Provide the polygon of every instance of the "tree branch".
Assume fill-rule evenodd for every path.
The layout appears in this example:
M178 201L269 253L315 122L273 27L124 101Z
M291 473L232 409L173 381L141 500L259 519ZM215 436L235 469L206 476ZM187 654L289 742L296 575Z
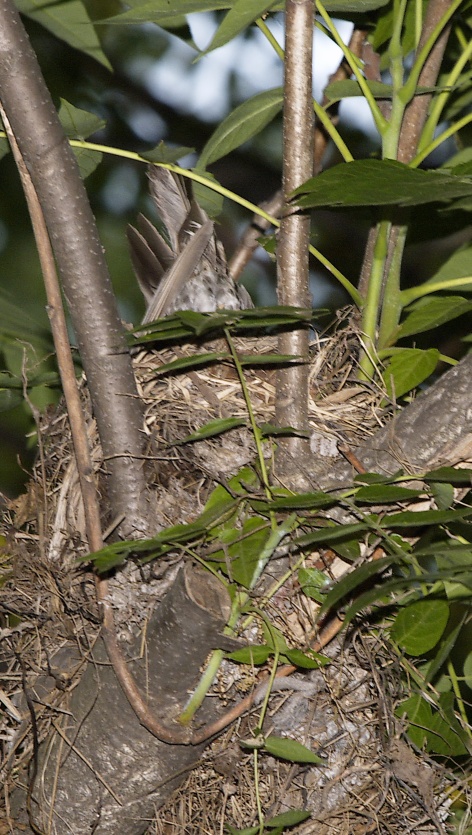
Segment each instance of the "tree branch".
M286 0L286 30L283 134L284 147L283 189L286 205L293 190L311 177L313 169L312 53L313 45L313 20L314 10L312 0ZM278 298L280 305L310 307L308 252L310 227L310 216L290 210L282 220L278 248ZM308 329L303 328L279 335L279 351L284 354L294 354L301 358L300 364L277 370L276 422L281 426L291 426L305 431L308 425ZM290 437L278 443L278 475L285 481L289 480L294 487L300 476L299 460L308 454L308 442L306 438Z
M112 516L123 516L129 521L124 525L127 536L135 529L144 531L148 528L144 503L145 482L142 464L143 446L141 405L137 393L132 366L95 223L74 157L63 131L49 93L18 13L11 0L0 0L0 97L42 208L64 289L87 378L105 461Z

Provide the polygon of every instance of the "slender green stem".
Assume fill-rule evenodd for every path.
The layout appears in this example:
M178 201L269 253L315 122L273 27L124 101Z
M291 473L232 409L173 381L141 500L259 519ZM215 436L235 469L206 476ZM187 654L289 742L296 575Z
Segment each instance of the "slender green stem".
M323 20L334 41L341 49L350 67L358 82L364 96L369 105L375 124L381 136L386 129L388 123L382 114L364 76L359 68L359 65L342 39L320 0L315 0L316 8Z
M451 659L449 658L447 662L447 667L459 712L461 716L463 729L468 735L470 740L472 738L472 731L462 695L460 689L458 679Z
M285 58L285 54L283 49L280 45L263 18L258 18L255 22L257 26L270 44L273 48L276 53L283 63Z
M363 298L355 286L314 246L310 244L309 251L338 281L350 296L354 304L359 308L361 308L363 304Z
M242 366L232 338L228 329L225 327L224 332L235 366L241 386L256 446L257 454L263 485L268 499L272 499L272 492L269 481L262 445L262 433L256 421Z
M472 121L472 113L469 113L457 122L452 125L444 131L428 145L421 150L414 158L411 163L411 167L417 167L422 163L424 159L445 141L455 134Z
M365 340L365 352L360 362L359 379L371 379L374 372L373 356L375 352L376 334L384 276L384 270L388 248L388 241L391 225L389 219L379 222L377 229L377 235L374 248L372 267L367 297L362 320L362 333Z
M259 831L258 835L263 835L264 829L264 817L262 807L259 784L259 763L258 750L256 747L253 752L254 770L254 788L257 812L259 823Z
M422 29L423 23L423 7L422 0L415 0L415 49L416 49L420 40L421 36Z
M450 290L469 286L472 290L472 274L470 276L433 282L427 282L421 285L409 288L402 291L400 295L401 307L405 307L417 299L427 295L435 293L441 290Z
M404 80L403 51L401 36L406 8L406 0L396 0L394 7L394 27L388 50L389 58L389 65L393 88L392 99L392 107L389 122L383 133L382 140L382 146L383 158L392 159L397 158L399 140L406 104L401 94Z
M179 724L186 725L190 723L203 702L216 676L224 656L223 650L214 650L200 679L186 706L178 718ZM231 612L228 623L223 632L226 635L233 635L235 627L239 618L242 609L249 599L249 595L244 592L237 592L233 601Z
M340 134L329 117L324 107L315 100L313 100L313 105L315 114L343 158L347 162L351 162L354 158Z

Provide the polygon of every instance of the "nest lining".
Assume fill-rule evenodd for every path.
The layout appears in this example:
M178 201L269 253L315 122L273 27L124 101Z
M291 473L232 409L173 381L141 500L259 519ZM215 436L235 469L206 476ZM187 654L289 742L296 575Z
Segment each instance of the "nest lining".
M316 672L322 684L316 697L274 693L267 719L280 735L289 735L312 747L325 745L329 762L324 770L295 766L264 755L260 761L260 793L267 818L288 807L310 808L314 817L295 831L334 835L382 819L379 832L403 833L406 827L426 834L437 830L418 800L397 784L386 783L376 715L382 697L366 679L365 670L351 647L330 669ZM0 593L11 609L21 614L20 624L10 620L3 633L7 640L1 659L7 667L4 691L14 706L21 694L23 673L16 659L20 655L30 678L47 669L49 656L72 637L84 658L100 627L91 574L77 568L76 557L87 553L82 503L66 415L61 411L46 420L41 434L43 450L28 491L37 518L24 505L17 519L8 520L12 554L12 571ZM196 351L194 344L160 352L142 351L134 358L139 390L145 405L145 430L150 438L149 456L156 459L156 528L191 520L201 511L216 481L254 459L255 448L250 431L240 427L218 438L185 447L174 444L214 417L233 416L247 418L247 408L236 373L230 363L213 365L185 374L159 376L158 366ZM192 772L187 782L158 814L148 834L213 832L225 819L235 827L255 824L254 761L239 748L237 735L250 734L255 722L250 715L214 743L201 766ZM330 439L346 439L352 444L374 432L384 417L383 394L350 379L355 365L352 335L340 334L336 339L312 345L309 407L315 445ZM124 642L141 631L148 615L172 582L179 560L177 555L143 572L131 563L111 582L119 636ZM33 746L26 716L19 729L17 718L4 712L0 730L5 749L3 763L6 774L15 774L31 759ZM291 612L277 601L272 613L290 643L302 647L315 615L295 589L290 590ZM273 421L275 387L273 370L245 369L245 379L257 421ZM233 673L222 682L228 696L252 686L258 677L255 671L232 665ZM60 709L61 693L55 689L37 717L40 739L47 737L55 711ZM82 391L95 471L100 476L101 450L84 382ZM275 351L273 340L237 340L238 351ZM234 749L237 768L221 767L221 752Z

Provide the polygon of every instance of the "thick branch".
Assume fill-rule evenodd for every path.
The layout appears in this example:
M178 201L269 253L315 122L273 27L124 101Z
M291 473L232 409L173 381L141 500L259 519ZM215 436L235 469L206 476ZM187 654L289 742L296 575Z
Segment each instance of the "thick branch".
M426 118L432 94L416 95L406 109L403 120L397 155L398 160L405 163L410 162L415 156ZM432 87L436 84L450 31L450 26L447 26L435 43L421 72L418 81L418 86L425 87ZM417 53L418 55L451 4L450 0L429 0L420 40L418 46Z
M112 514L130 519L133 527L144 530L146 526L142 505L145 486L142 464L141 408L136 389L132 367L95 223L73 154L65 137L52 101L18 13L11 0L0 0L0 97L43 210L85 369L107 468L109 492ZM128 534L132 525L125 525Z
M313 0L287 0L286 9L285 75L284 96L284 145L283 190L286 203L294 189L310 178L313 168L312 54L313 32ZM278 249L278 299L280 304L308 307L310 303L308 275L308 252L310 225L310 217L297 212L282 219ZM280 335L279 348L281 353L298 355L303 359L299 365L279 370L277 374L277 387L276 418L279 425L306 429L308 425L308 330L302 329ZM297 480L300 470L297 459L304 458L308 452L306 439L291 436L279 445L279 475L284 479Z

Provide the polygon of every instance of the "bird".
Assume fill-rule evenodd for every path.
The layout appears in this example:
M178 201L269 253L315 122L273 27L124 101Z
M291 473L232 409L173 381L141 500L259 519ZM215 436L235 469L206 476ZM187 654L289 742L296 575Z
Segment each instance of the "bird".
M245 288L235 283L229 274L223 246L215 234L214 224L193 197L190 185L184 178L166 169L151 165L148 172L150 193L160 218L165 227L167 238L142 214L138 215L137 226L128 226L127 233L132 264L147 306L142 323L147 324L161 317L179 310L192 310L198 312L212 312L219 309L238 310L252 308L254 304Z

